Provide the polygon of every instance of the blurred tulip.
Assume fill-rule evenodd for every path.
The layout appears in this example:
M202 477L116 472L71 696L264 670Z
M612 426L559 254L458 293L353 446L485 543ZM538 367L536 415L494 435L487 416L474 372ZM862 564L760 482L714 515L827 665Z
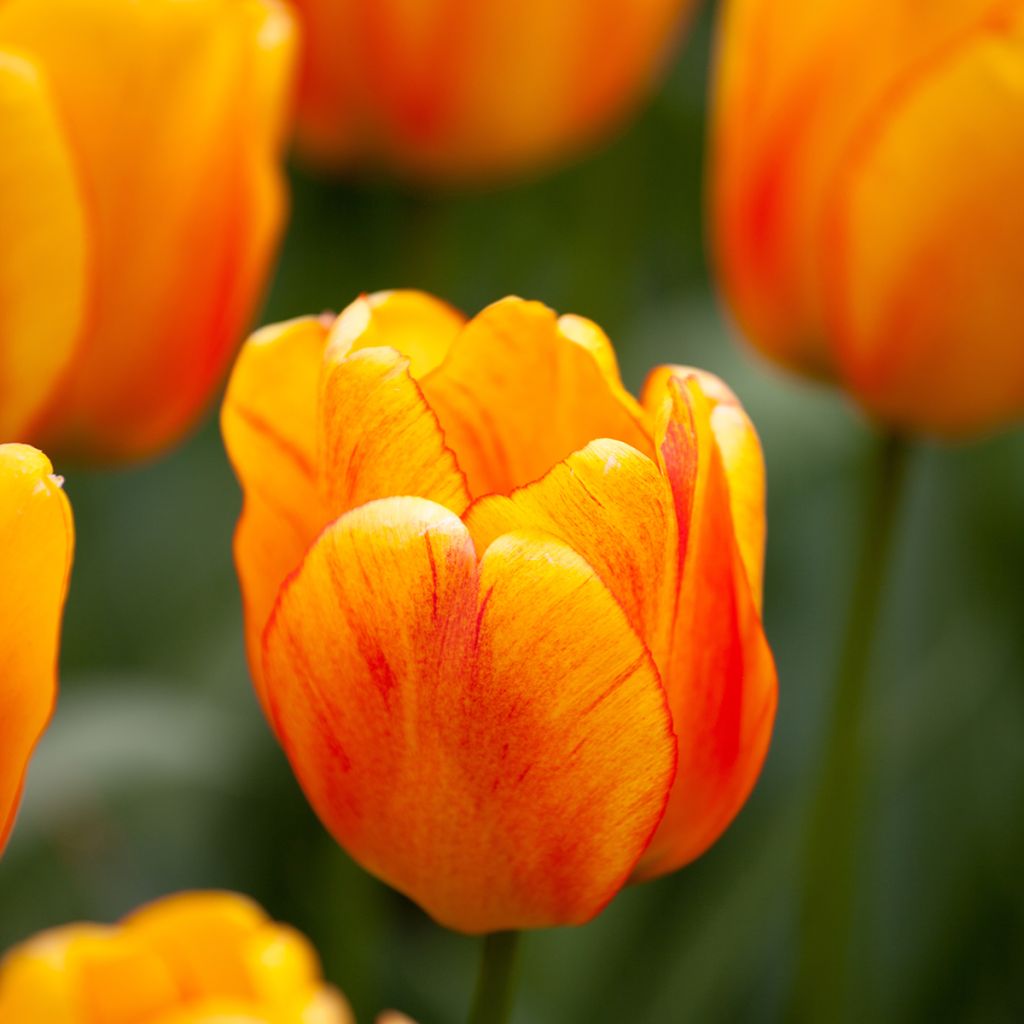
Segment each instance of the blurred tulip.
M5 0L0 3L0 409L0 436L43 443L46 447L104 460L145 456L177 440L209 399L251 315L265 276L282 218L283 190L277 163L283 104L290 78L293 28L285 9L269 0Z
M743 804L759 772L772 729L777 681L759 615L764 535L764 468L756 433L734 396L713 376L672 366L653 373L640 404L623 389L610 341L594 323L515 298L496 303L470 322L429 296L401 291L359 299L335 321L310 318L264 329L247 342L231 379L221 421L246 498L236 540L252 670L262 702L311 802L336 839L365 867L411 897L442 923L468 933L583 922L597 913L627 880L658 876L691 861L715 841Z
M23 445L0 444L0 661L0 853L13 826L28 760L49 719L56 695L60 625L71 565L74 542L71 510L59 478L52 476L52 465L42 453Z
M10 952L0 965L0 1020L16 1024L354 1024L345 999L322 981L318 959L306 939L286 926L275 924L250 900L230 893L200 892L172 895L134 913L117 926L75 924L44 932Z
M711 174L719 267L726 295L748 337L772 358L799 371L839 381L876 417L898 428L952 435L990 429L1019 417L1024 409L1024 312L1019 293L1024 274L1024 132L1024 3L1019 0L844 2L837 0L725 0L720 33Z
M305 56L300 84L299 143L316 163L338 166L356 162L379 162L410 175L459 179L507 174L560 158L606 134L639 103L667 59L695 0L427 0L296 0L304 23Z

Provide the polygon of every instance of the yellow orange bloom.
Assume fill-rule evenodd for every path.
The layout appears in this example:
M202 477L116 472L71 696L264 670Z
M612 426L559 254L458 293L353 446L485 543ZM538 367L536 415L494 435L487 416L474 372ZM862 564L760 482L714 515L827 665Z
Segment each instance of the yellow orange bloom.
M231 893L197 892L170 896L138 911L114 927L80 923L44 932L11 951L0 964L0 1021L22 1024L354 1024L351 1012L342 996L322 981L318 958L306 939L288 927L274 923L252 901Z
M964 0L955 3L877 2L727 0L722 11L711 173L719 268L727 297L748 337L766 353L794 369L839 381L876 417L897 427L953 435L988 429L1015 419L1024 411L1024 310L1018 296L1024 273L1024 194L1019 187L1024 174L1024 1Z
M668 55L694 0L433 0L295 0L304 22L304 57L299 96L299 141L308 154L321 163L379 162L410 174L457 178L509 173L557 158L588 143L620 121L646 91Z
M627 880L670 872L703 852L729 824L754 785L768 744L776 700L775 671L759 617L764 535L764 474L758 438L737 400L718 379L672 366L653 373L640 404L623 389L611 344L596 324L517 299L504 299L469 321L423 293L397 292L361 298L334 321L309 318L263 329L245 345L231 380L222 418L227 447L246 494L236 542L251 665L259 695L308 798L336 839L365 867L408 895L444 924L469 932L584 922L598 912Z
M178 438L211 395L246 325L268 266L282 216L283 190L277 165L282 107L290 78L293 26L287 11L272 0L3 0L0 4L0 374L0 435L107 460L146 455Z
M42 453L25 445L0 444L0 656L0 853L12 828L29 758L50 717L57 690L57 663L61 620L71 565L74 541L71 511L59 479L52 475L52 465Z

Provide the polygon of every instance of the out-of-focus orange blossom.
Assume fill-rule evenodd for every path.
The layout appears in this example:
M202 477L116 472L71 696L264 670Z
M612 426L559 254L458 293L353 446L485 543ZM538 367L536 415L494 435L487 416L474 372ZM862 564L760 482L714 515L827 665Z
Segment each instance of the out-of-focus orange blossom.
M607 134L640 102L671 54L694 0L313 0L296 0L304 25L304 54L300 83L298 129L300 146L311 159L323 165L382 164L405 175L463 181L522 172L565 156Z
M41 933L8 953L0 964L0 1020L10 1024L355 1024L345 998L323 982L317 957L307 940L290 928L270 921L260 908L244 897L222 892L194 892L165 898L135 912L118 925L74 924Z
M752 344L789 368L839 382L877 419L899 429L954 436L992 429L1019 418L1024 408L1024 312L1019 293L1024 274L1024 132L1024 4L1019 0L843 2L839 0L725 0L721 14L710 182L718 263L726 298Z
M0 436L99 461L147 456L177 440L209 400L255 309L281 226L285 195L278 165L286 97L290 91L295 28L286 8L273 0L4 0L0 5L0 368Z

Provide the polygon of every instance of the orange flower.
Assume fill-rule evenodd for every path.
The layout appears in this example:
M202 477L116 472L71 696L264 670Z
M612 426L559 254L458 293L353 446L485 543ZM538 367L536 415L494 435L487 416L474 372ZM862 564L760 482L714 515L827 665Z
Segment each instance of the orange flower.
M444 0L296 0L305 24L305 53L299 100L299 139L313 160L337 166L355 161L384 163L406 173L438 178L465 178L514 172L558 158L589 143L623 119L651 85L695 0Z
M170 896L138 911L114 927L78 923L43 933L10 952L0 966L0 1021L25 1024L354 1024L346 1000L322 981L317 956L305 938L286 926L275 924L250 900L230 893L202 892Z
M764 530L763 464L756 433L735 398L717 378L676 367L655 372L640 405L622 387L610 342L595 324L517 299L500 301L470 321L422 293L386 293L358 300L334 322L306 318L260 331L246 344L232 377L223 412L223 432L246 498L236 540L252 670L261 699L310 801L334 836L362 865L417 901L441 923L469 932L585 922L629 879L657 876L689 862L716 840L750 793L768 745L776 699L776 676L759 617Z
M1024 274L1024 194L1019 186L1024 174L1024 1L960 0L954 3L877 2L726 0L721 30L712 171L719 267L727 296L750 340L773 358L800 371L838 380L875 416L898 427L952 435L988 429L1019 417L1024 407L1024 315L1018 294Z
M282 217L283 193L276 161L283 98L289 77L293 29L289 16L271 0L3 0L0 4L0 370L0 435L107 460L141 456L171 443L189 426L217 383L254 308Z
M0 853L13 825L28 761L51 713L57 690L56 674L61 617L69 578L74 541L71 511L59 478L53 477L51 464L42 453L23 445L0 444L0 659Z

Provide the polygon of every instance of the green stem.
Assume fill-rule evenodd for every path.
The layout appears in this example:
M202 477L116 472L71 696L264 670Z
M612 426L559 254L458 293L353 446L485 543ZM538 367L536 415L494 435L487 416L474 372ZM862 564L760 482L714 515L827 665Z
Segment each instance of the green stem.
M852 1016L848 983L856 875L863 854L859 838L866 786L864 728L867 681L875 631L884 594L889 559L905 483L909 446L904 438L891 433L882 438L874 462L853 591L819 777L809 814L801 921L800 960L796 992L796 1013L799 1020L810 1022L851 1020Z
M519 932L497 932L484 937L480 967L469 1024L506 1024L510 1020L517 972L517 955L519 943Z

